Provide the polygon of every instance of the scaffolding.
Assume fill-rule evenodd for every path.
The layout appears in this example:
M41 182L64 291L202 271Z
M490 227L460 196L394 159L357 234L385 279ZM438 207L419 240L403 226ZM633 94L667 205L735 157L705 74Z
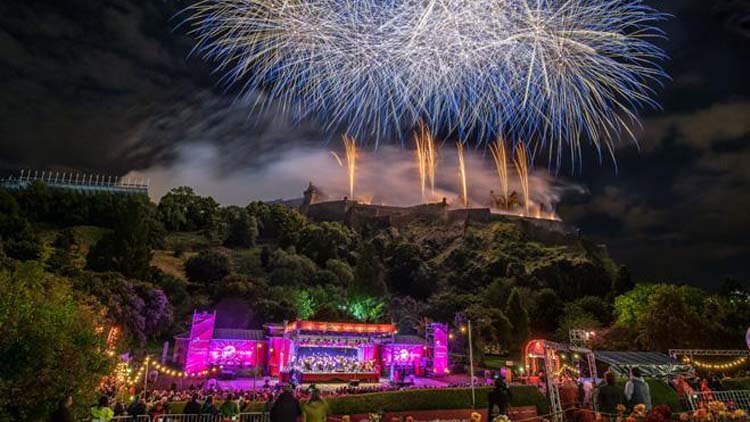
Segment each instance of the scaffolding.
M585 347L576 346L544 340L532 340L526 345L525 352L525 368L528 370L536 370L536 364L532 359L543 359L543 365L545 373L545 383L548 397L550 401L550 408L553 422L562 422L563 418L563 413L562 404L559 387L555 374L561 370L560 359L560 353L569 353L573 355L585 356L586 364L588 368L590 378L595 382L597 375L594 353L589 349Z

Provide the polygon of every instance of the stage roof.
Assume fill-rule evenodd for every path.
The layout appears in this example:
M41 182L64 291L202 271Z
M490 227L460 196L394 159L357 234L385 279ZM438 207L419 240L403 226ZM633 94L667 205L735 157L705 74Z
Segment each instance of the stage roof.
M229 329L217 328L214 330L213 337L214 339L229 340L266 340L265 335L263 330L235 329Z
M691 368L674 359L663 353L651 352L633 352L611 351L595 351L595 359L609 365L615 371L623 374L627 374L629 368L637 367L643 371L645 376L657 377L672 376L682 373L689 373Z
M365 334L373 334L377 335L394 334L398 331L394 324L373 324L345 322L332 322L310 321L302 320L288 323L285 332L298 331L331 332L338 333Z

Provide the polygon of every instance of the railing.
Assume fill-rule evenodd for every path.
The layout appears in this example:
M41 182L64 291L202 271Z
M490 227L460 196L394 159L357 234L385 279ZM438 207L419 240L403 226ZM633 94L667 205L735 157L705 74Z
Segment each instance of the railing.
M691 410L695 410L712 401L719 401L750 412L750 390L733 390L729 391L697 392L687 395L687 403Z
M228 421L235 422L269 422L269 413L253 412L251 413L241 413L234 417L225 417L218 415L199 415L177 414L166 414L157 416L153 418L147 415L135 416L118 416L113 418L111 422L224 422ZM91 422L97 422L96 420L88 419Z

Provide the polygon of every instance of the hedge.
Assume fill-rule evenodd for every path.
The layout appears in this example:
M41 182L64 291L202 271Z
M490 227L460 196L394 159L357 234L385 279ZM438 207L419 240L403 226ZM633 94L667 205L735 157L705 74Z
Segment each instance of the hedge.
M436 410L463 409L471 408L471 388L441 388L439 389L420 389L374 393L335 397L328 399L332 414L342 415L367 413L377 411L395 412L401 411ZM512 386L511 390L513 395L512 406L536 406L538 414L547 414L548 400L534 386ZM476 408L482 409L487 407L487 394L491 388L476 388Z
M666 404L671 408L673 412L681 412L683 409L676 391L664 381L653 379L647 379L651 395L652 406L654 406Z
M750 390L750 377L744 377L740 378L723 379L721 382L725 390Z
M359 394L337 397L326 398L332 413L340 415L369 413L379 411L393 412L404 411L464 409L471 408L471 388L438 388L434 389L419 389ZM548 410L548 399L534 386L512 386L512 406L535 406L539 415L546 414ZM487 394L491 388L476 388L476 407L481 410L487 407ZM186 402L171 402L170 407L170 413L180 414ZM250 411L261 411L263 403L252 403ZM216 401L216 407L220 406L222 402Z

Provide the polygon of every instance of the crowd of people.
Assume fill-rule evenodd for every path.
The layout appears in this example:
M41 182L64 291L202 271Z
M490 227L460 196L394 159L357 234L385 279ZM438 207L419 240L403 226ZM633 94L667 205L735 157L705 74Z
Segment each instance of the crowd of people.
M201 415L212 421L218 416L226 420L236 420L241 413L257 411L250 403L259 401L265 403L263 410L269 413L271 422L295 422L303 415L306 422L326 422L329 410L320 390L313 385L306 389L297 389L287 384L278 389L239 393L229 392L215 394L201 391L192 391L180 413L186 415ZM111 422L115 417L148 415L153 422L161 416L169 414L175 403L184 401L187 392L165 391L147 393L136 396L129 404L119 400L113 400L105 394L90 409L90 419L97 422ZM72 397L68 396L60 402L58 408L50 418L50 422L71 422L75 420L71 414Z
M292 359L288 367L289 370L298 371L304 373L319 373L342 372L348 373L367 372L372 372L376 369L374 360L360 361L359 358L340 355L334 355L319 353Z

